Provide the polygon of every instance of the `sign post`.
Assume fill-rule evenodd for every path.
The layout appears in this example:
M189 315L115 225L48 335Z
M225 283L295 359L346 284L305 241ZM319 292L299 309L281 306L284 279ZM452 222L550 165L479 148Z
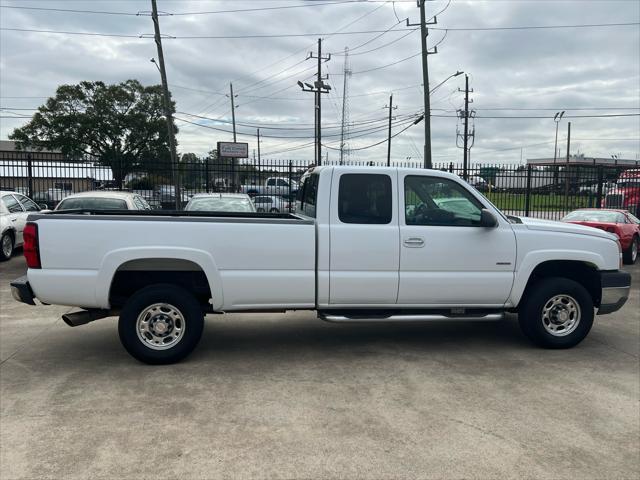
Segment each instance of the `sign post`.
M248 152L248 143L232 142L217 142L218 157L222 160L229 157L232 161L231 165L232 167L232 184L231 188L233 192L238 192L240 188L238 184L238 173L236 167L236 159L249 157Z

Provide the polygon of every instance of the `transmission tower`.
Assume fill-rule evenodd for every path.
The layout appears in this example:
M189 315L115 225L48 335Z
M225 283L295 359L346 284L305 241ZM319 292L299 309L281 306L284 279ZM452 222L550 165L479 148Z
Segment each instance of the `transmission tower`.
M349 63L349 51L348 47L345 47L344 60L344 64L342 102L341 136L340 147L340 165L349 160L349 149L344 139L349 139L349 104L348 99L349 79L352 74Z

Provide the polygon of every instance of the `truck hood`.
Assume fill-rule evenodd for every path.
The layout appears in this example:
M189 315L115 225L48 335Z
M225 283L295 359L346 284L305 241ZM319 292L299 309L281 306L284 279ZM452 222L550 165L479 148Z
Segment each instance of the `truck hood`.
M617 240L616 236L612 234L596 228L570 223L556 221L536 219L525 217L520 217L521 221L528 229L533 230L547 231L571 234L587 235L615 240Z

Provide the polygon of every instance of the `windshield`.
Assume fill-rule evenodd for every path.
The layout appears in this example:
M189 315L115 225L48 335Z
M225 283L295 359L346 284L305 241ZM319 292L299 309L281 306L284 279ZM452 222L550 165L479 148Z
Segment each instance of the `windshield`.
M121 199L96 197L78 197L76 198L68 198L61 201L56 210L84 209L89 210L126 210L128 209L126 201Z
M624 218L622 214L618 212L610 211L586 210L576 211L570 213L563 218L563 221L577 221L594 222L617 223L624 223Z
M186 210L195 211L214 211L237 212L254 212L255 209L250 199L241 197L198 197L193 199L186 205Z

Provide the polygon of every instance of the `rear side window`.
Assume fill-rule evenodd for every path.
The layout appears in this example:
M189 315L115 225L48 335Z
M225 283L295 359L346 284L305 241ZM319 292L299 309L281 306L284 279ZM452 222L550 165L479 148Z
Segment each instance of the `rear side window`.
M319 176L318 174L312 174L303 178L301 186L298 190L298 212L310 217L315 218L316 216L316 209L318 188Z
M6 195L2 197L3 202L10 213L21 213L24 211L23 210L19 202L15 199L13 195Z
M391 179L388 175L380 174L344 174L340 178L338 201L338 212L340 221L344 223L369 224L387 224L391 222L392 216L392 188Z

